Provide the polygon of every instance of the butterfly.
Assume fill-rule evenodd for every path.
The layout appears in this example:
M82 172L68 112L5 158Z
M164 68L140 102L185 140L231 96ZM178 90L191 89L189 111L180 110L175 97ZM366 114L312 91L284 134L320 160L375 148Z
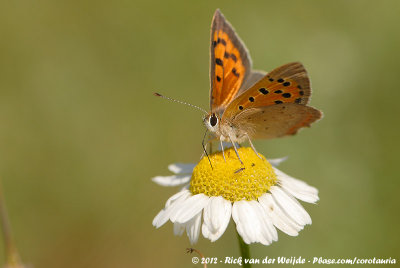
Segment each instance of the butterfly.
M289 63L275 69L268 73L252 70L252 62L248 51L243 43L231 25L225 18L218 8L212 18L211 33L210 60L210 111L202 120L209 131L220 141L223 152L223 141L232 143L238 158L242 163L235 144L248 140L253 150L257 153L250 139L270 139L295 134L300 128L308 126L322 117L322 113L318 110L307 105L311 94L310 81L304 66L298 62Z

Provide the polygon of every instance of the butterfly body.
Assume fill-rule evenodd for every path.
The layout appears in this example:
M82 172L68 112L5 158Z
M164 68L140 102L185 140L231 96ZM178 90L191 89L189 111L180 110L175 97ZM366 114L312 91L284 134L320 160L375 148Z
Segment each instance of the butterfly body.
M206 126L210 132L214 133L214 135L218 137L220 141L242 143L247 139L247 133L239 128L240 127L229 121L229 118L222 121L219 115L213 113L206 116L203 121Z
M275 69L268 73L252 70L251 58L244 44L240 39L231 25L224 17L220 11L216 10L213 19L211 28L210 63L210 113L202 120L206 126L219 140L234 143L240 143L252 139L268 139L295 134L300 128L308 126L315 121L321 118L322 113L318 110L307 105L311 94L310 82L306 71L303 65L297 62L287 64Z

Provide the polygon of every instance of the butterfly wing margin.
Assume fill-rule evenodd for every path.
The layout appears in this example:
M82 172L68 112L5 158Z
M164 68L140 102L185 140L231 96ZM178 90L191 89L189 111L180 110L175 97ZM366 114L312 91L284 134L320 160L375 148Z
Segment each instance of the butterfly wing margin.
M322 113L317 109L304 105L292 103L285 103L283 104L255 108L251 108L244 110L234 117L230 122L242 133L246 133L251 139L267 139L281 137L288 135L295 135L299 129L303 127L309 127L311 123L315 122L322 117Z
M220 110L224 110L231 100L235 98L244 81L246 81L251 69L252 64L250 56L247 49L229 22L225 18L218 8L214 14L211 27L210 63L210 107L212 111Z

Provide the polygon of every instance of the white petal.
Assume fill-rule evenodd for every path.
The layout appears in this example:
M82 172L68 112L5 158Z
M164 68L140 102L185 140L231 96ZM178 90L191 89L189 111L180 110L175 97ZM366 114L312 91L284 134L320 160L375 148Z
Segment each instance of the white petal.
M219 196L220 197L211 197L207 205L204 209L204 220L203 224L202 229L203 236L209 239L213 242L219 239L221 235L225 232L230 220L232 207L231 202L227 201L223 197Z
M209 197L203 194L197 194L192 196L191 196L187 199L181 204L180 205L178 209L172 213L170 218L172 222L175 222L184 223L190 220L204 208L207 204L209 200Z
M243 224L239 225L238 226L238 223L236 227L237 231L242 238L245 243L248 244L254 243L254 241L252 241L250 237L249 237L245 231L245 227L246 228ZM234 209L234 206L233 207Z
M170 165L169 164L168 168L170 171L176 174L183 174L188 173L186 174L192 173L194 168L197 165L193 164L175 163Z
M201 222L201 213L202 213L201 211L185 224L186 226L187 235L188 235L190 242L192 245L196 243L197 243L199 237Z
M270 217L274 225L279 229L289 235L293 236L297 236L299 231L303 229L303 226L299 225L286 215L276 203L272 197L272 194L267 193L258 198L260 203L263 207L265 211Z
M190 190L189 192L188 187L183 187L180 192L179 192L172 196L166 201L166 206L165 204L166 209L168 207L175 201L180 197L183 195L187 195L190 194Z
M315 188L300 180L294 178L275 168L274 169L281 186L284 189L298 199L304 201L304 202L313 203L317 202L319 200L318 193L318 189Z
M184 184L190 181L191 175L174 175L170 176L157 176L153 178L152 177L152 181L162 186L176 186Z
M274 241L278 241L278 236L277 231L274 226L272 220L269 216L264 210L259 202L253 200L253 204L258 211L259 216L262 222L261 226L262 228L262 232L264 239L259 241L260 242L265 245L268 245Z
M183 233L185 229L185 225L183 224L178 223L174 223L173 230L174 230L174 234L177 236L181 236Z
M272 186L270 190L271 193L274 200L286 214L298 224L301 225L311 224L312 223L311 218L304 208L300 205L298 201L290 195L285 192L277 186Z
M243 203L247 201L238 201L233 203L232 212L232 217L234 221L236 224L236 228L239 234L242 238L246 244L248 244L253 243L251 231L247 231L246 229L246 225L247 221L246 222L245 207L245 203Z
M174 211L176 207L180 207L180 204L188 198L191 194L188 190L184 190L180 192L179 192L170 198L167 202L167 204L165 208L159 212L153 220L152 224L157 228L161 227L164 224L169 220L171 215Z
M276 230L273 226L271 220L266 216L265 212L262 207L258 202L253 200L254 201L238 201L233 204L232 213L232 217L235 221L238 233L242 236L243 240L248 244L256 242L259 242L265 245L269 245L273 241L277 240L277 234Z
M207 225L203 224L205 223L203 221L202 228L202 233L205 238L209 238L210 240L210 232Z
M152 225L157 228L161 227L169 219L166 215L166 209L164 208L156 215L152 222Z
M279 158L269 159L268 160L269 163L274 167L275 167L279 165L283 162L287 160L288 159L287 155L286 157Z

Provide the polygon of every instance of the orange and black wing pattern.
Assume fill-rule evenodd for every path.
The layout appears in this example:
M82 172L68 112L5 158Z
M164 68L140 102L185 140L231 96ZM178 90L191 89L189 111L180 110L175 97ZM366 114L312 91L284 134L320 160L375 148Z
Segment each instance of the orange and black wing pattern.
M239 38L230 24L224 17L221 12L217 9L214 15L211 28L211 39L210 54L211 58L210 63L210 103L211 111L223 111L227 106L236 96L243 83L249 75L251 67L251 59L243 43Z
M279 67L267 74L250 88L234 99L228 106L223 115L224 118L232 118L244 109L261 107L285 103L307 104L311 94L310 83L307 73L302 63L294 62Z

